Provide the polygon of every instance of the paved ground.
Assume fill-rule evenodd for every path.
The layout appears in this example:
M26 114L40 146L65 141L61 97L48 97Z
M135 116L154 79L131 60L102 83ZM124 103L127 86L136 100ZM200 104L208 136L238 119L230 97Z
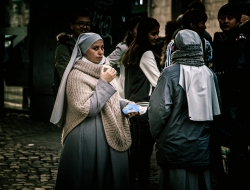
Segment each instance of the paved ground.
M0 189L5 190L39 190L52 189L54 188L61 150L60 137L61 139L61 129L49 123L31 120L27 115L17 114L7 114L6 116L0 119ZM152 158L151 179L154 184L153 186L153 190L157 188L159 173L159 169L155 161L155 157L153 154Z

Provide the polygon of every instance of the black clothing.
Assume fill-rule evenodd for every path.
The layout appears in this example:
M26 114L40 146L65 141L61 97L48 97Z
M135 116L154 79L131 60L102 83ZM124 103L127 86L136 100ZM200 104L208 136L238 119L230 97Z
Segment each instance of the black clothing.
M148 121L148 115L147 110L145 113L134 117L130 118L130 125L132 140L132 144L129 151L130 152L129 157L130 178L131 182L132 189L134 188L136 181L135 179L138 179L140 189L147 189L150 185L150 159L152 154L154 143L155 142L150 132L150 129ZM138 64L131 64L125 68L125 81L124 90L125 98L136 103L141 102L145 102L143 103L149 102L150 96L150 90L154 90L149 81L143 72L140 67L140 59Z
M149 94L150 90L150 83L138 64L133 65L131 64L130 66L125 69L125 86L124 88L125 98L131 101L138 102L149 102L149 98L150 98Z
M214 66L214 70L217 74L219 82L220 89L222 100L222 108L229 107L236 107L239 111L243 112L247 111L246 108L246 103L249 102L249 98L247 98L247 82L249 79L249 73L248 75L250 61L250 57L249 48L250 44L249 40L243 38L239 38L239 30L235 29L230 33L228 37L223 37L223 33L215 33L214 38L213 47L214 53L213 58Z
M148 112L145 113L131 118L130 121L130 125L132 140L132 144L129 150L129 165L131 184L132 188L135 187L137 177L139 180L139 185L140 189L147 189L150 184L150 160L153 150L153 146L155 142L155 141L152 136L149 129L150 127L148 121Z
M249 189L250 187L247 180L249 164L248 148L249 142L249 122L250 114L248 106L249 104L249 90L247 89L250 76L249 71L250 57L250 41L241 34L239 28L231 30L225 37L223 33L215 33L214 37L213 46L214 53L213 57L214 69L218 77L222 103L220 122L222 145L230 148L229 163L228 171L230 188L235 189Z
M250 20L248 20L244 22L240 25L240 32L241 32L248 38L250 38Z
M212 43L212 38L210 34L205 30L203 35L200 37L202 37L209 41L211 45Z

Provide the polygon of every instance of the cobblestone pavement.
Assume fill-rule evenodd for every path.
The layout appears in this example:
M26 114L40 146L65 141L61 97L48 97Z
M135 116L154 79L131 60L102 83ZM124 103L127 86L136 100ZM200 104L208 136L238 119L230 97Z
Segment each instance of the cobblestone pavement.
M6 116L0 119L0 190L37 190L54 189L57 172L61 150L61 146L60 142L61 136L61 129L47 122L36 121L29 119L28 115L16 114L7 114ZM152 190L158 189L157 188L159 173L159 169L155 161L155 155L152 156L151 179L153 185Z

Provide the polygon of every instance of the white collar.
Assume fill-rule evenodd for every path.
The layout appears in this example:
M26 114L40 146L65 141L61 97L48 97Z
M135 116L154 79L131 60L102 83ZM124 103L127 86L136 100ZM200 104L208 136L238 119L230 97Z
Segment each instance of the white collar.
M220 110L218 98L214 80L215 74L205 65L197 67L195 66L180 65L180 75L179 84L186 92L187 97L189 114L190 120L197 121L212 121L214 115L220 115Z

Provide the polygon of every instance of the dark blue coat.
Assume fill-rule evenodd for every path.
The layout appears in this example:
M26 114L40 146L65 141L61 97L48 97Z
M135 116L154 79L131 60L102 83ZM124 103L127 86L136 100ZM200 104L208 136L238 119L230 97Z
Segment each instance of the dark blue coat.
M210 165L210 127L211 121L193 121L189 119L186 93L179 84L180 70L180 64L174 64L164 69L159 79L156 87L150 99L150 103L148 111L149 115L149 120L151 133L156 140L156 157L158 165L165 167L165 166L173 168L195 168L206 167Z

